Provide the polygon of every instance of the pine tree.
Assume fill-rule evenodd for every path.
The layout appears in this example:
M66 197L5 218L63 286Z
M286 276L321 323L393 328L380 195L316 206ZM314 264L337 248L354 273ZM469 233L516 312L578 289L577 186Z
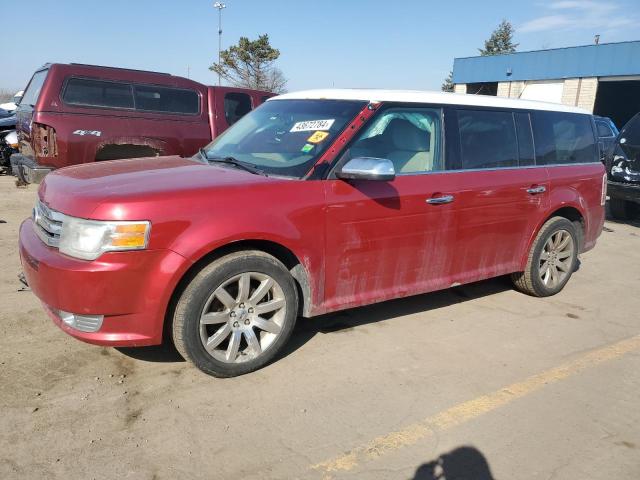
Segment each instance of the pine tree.
M486 56L503 54L515 52L519 44L514 44L513 41L514 29L510 22L503 20L497 28L492 33L489 39L484 42L484 49L478 49L481 56Z
M453 92L454 90L454 84L452 78L452 71L450 71L448 75L442 84L441 89L444 92Z
M258 40L251 40L246 37L241 37L237 45L233 45L220 53L220 63L214 63L209 69L218 74L232 85L246 88L270 91L276 93L284 93L287 81L283 74L273 63L280 57L280 51L271 46L268 34L258 36Z

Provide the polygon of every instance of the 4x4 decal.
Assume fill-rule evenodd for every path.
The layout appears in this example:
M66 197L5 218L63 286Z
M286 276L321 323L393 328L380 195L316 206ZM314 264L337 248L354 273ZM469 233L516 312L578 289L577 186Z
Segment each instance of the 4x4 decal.
M92 135L98 137L102 136L101 135L101 131L93 130L76 130L71 134L83 136L88 135Z

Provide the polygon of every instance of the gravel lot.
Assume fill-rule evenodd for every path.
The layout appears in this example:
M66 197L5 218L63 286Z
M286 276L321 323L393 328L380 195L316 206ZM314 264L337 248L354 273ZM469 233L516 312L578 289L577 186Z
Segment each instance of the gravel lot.
M92 478L179 479L349 478L366 479L639 479L640 470L640 227L609 221L596 249L582 256L582 265L561 295L537 300L515 292L503 278L308 320L301 319L285 356L259 372L226 381L205 376L167 349L121 350L86 345L67 336L49 321L32 292L20 290L17 233L21 220L30 214L37 188L15 189L11 177L0 177L0 248L4 252L0 277L0 376L0 479L88 479Z

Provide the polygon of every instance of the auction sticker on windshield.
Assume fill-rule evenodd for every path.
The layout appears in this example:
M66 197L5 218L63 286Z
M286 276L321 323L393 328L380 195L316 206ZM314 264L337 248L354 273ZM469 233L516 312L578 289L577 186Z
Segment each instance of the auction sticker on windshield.
M307 142L312 143L314 144L319 143L326 139L328 137L329 133L325 131L317 131L311 135L307 140Z
M321 120L315 120L303 121L295 123L289 132L301 132L308 131L325 130L329 130L335 121L335 119L325 119Z

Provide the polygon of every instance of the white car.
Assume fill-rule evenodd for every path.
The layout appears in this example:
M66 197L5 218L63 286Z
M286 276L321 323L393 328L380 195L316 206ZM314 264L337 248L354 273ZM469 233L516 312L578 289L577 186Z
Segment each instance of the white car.
M24 93L24 91L18 91L13 97L11 102L4 103L0 104L0 109L2 109L6 110L10 112L14 111L19 103Z

